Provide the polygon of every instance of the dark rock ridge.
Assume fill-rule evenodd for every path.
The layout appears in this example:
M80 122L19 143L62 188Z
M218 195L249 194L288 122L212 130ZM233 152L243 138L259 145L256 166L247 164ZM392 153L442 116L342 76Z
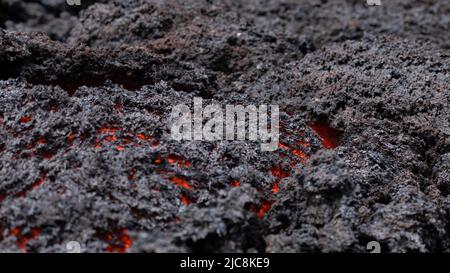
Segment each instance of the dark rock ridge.
M0 5L0 175L0 252L67 252L66 243L78 241L85 252L365 252L368 241L379 241L384 252L450 252L450 88L449 69L450 5L448 1L382 1L382 7L368 7L364 1L187 0L83 1L81 8L70 7L62 0L23 1L1 0ZM205 103L254 105L277 104L281 109L280 144L277 152L261 152L259 143L232 141L206 142L172 141L170 134L170 112L177 103L191 105L194 97L202 97Z

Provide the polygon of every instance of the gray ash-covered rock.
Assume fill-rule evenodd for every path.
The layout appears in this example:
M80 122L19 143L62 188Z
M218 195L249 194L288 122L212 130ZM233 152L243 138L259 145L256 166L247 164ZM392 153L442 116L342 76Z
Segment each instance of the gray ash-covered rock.
M172 0L84 1L81 8L68 7L64 1L5 1L0 1L0 109L0 252L67 252L67 242L78 241L85 252L365 252L368 241L379 241L384 252L449 252L450 180L450 93L448 38L450 14L448 1L382 1L381 7L369 7L362 1L182 1ZM259 143L234 141L173 141L170 134L170 112L176 104L192 105L194 97L202 97L205 104L278 104L281 110L279 150L262 153Z

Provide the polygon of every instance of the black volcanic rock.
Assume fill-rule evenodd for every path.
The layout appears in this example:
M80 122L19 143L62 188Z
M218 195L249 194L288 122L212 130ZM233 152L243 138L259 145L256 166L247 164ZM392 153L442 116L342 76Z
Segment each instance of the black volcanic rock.
M449 1L382 1L382 7L369 7L362 1L282 1L268 0L234 1L172 0L83 1L81 8L68 7L64 1L28 1L2 0L0 4L0 222L0 252L67 252L66 243L76 240L86 252L364 252L369 241L379 241L384 252L449 252L450 178L449 164L450 140ZM254 105L275 104L280 105L280 148L274 152L261 152L259 143L234 141L173 141L170 134L170 112L176 104L192 104L194 97L202 97L205 103Z

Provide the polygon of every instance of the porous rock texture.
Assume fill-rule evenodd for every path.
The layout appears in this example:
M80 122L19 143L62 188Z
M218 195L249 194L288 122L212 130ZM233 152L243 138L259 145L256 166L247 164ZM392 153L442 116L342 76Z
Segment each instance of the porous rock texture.
M449 77L450 3L446 1L382 0L382 6L368 6L365 1L287 0L144 0L82 1L82 7L69 7L64 0L1 0L0 5L0 228L0 252L66 252L70 241L79 242L82 252L366 252L366 243L378 240L384 252L450 252L450 81ZM275 104L280 106L280 146L276 152L262 152L259 143L235 141L175 141L171 139L170 112L176 104L191 104L195 97L202 97L205 103L254 105Z

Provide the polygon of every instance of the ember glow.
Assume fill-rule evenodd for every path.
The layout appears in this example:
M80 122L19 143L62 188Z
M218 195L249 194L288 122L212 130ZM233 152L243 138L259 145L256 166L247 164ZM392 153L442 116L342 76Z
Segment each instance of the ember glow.
M330 125L326 122L321 121L323 122L318 122L310 124L310 126L314 131L321 139L324 147L327 149L331 149L335 148L339 146L341 133L340 131L330 127Z
M113 231L108 233L103 237L104 241L108 244L106 251L110 253L124 253L132 246L133 242L131 238L128 234L128 233L127 229L123 228L121 229L116 229Z
M30 116L22 116L19 120L20 123L28 123L32 121L32 117Z
M180 199L182 204L186 206L190 205L192 202L187 196L182 193L180 193Z
M258 211L257 210L257 214L260 219L264 218L265 214L269 211L272 205L272 203L268 201L263 201Z
M27 252L27 244L32 240L37 238L41 233L42 232L40 228L32 228L28 233L24 234L22 228L16 227L11 229L10 234L16 238L18 248L20 248L23 252Z
M204 253L368 252L368 243L379 243L382 252L450 252L449 117L448 55L450 30L444 26L450 19L449 1L420 1L406 0L384 1L380 7L369 7L365 1L346 1L210 0L136 0L84 1L77 7L68 6L65 0L38 1L0 0L0 87L0 252L32 252L69 251L68 242L78 243L82 252L96 253L173 252Z
M233 187L240 187L241 186L241 182L239 181L232 181L231 184Z
M192 189L192 187L185 178L177 177L179 176L175 176L169 179L175 184L183 188L188 189Z

